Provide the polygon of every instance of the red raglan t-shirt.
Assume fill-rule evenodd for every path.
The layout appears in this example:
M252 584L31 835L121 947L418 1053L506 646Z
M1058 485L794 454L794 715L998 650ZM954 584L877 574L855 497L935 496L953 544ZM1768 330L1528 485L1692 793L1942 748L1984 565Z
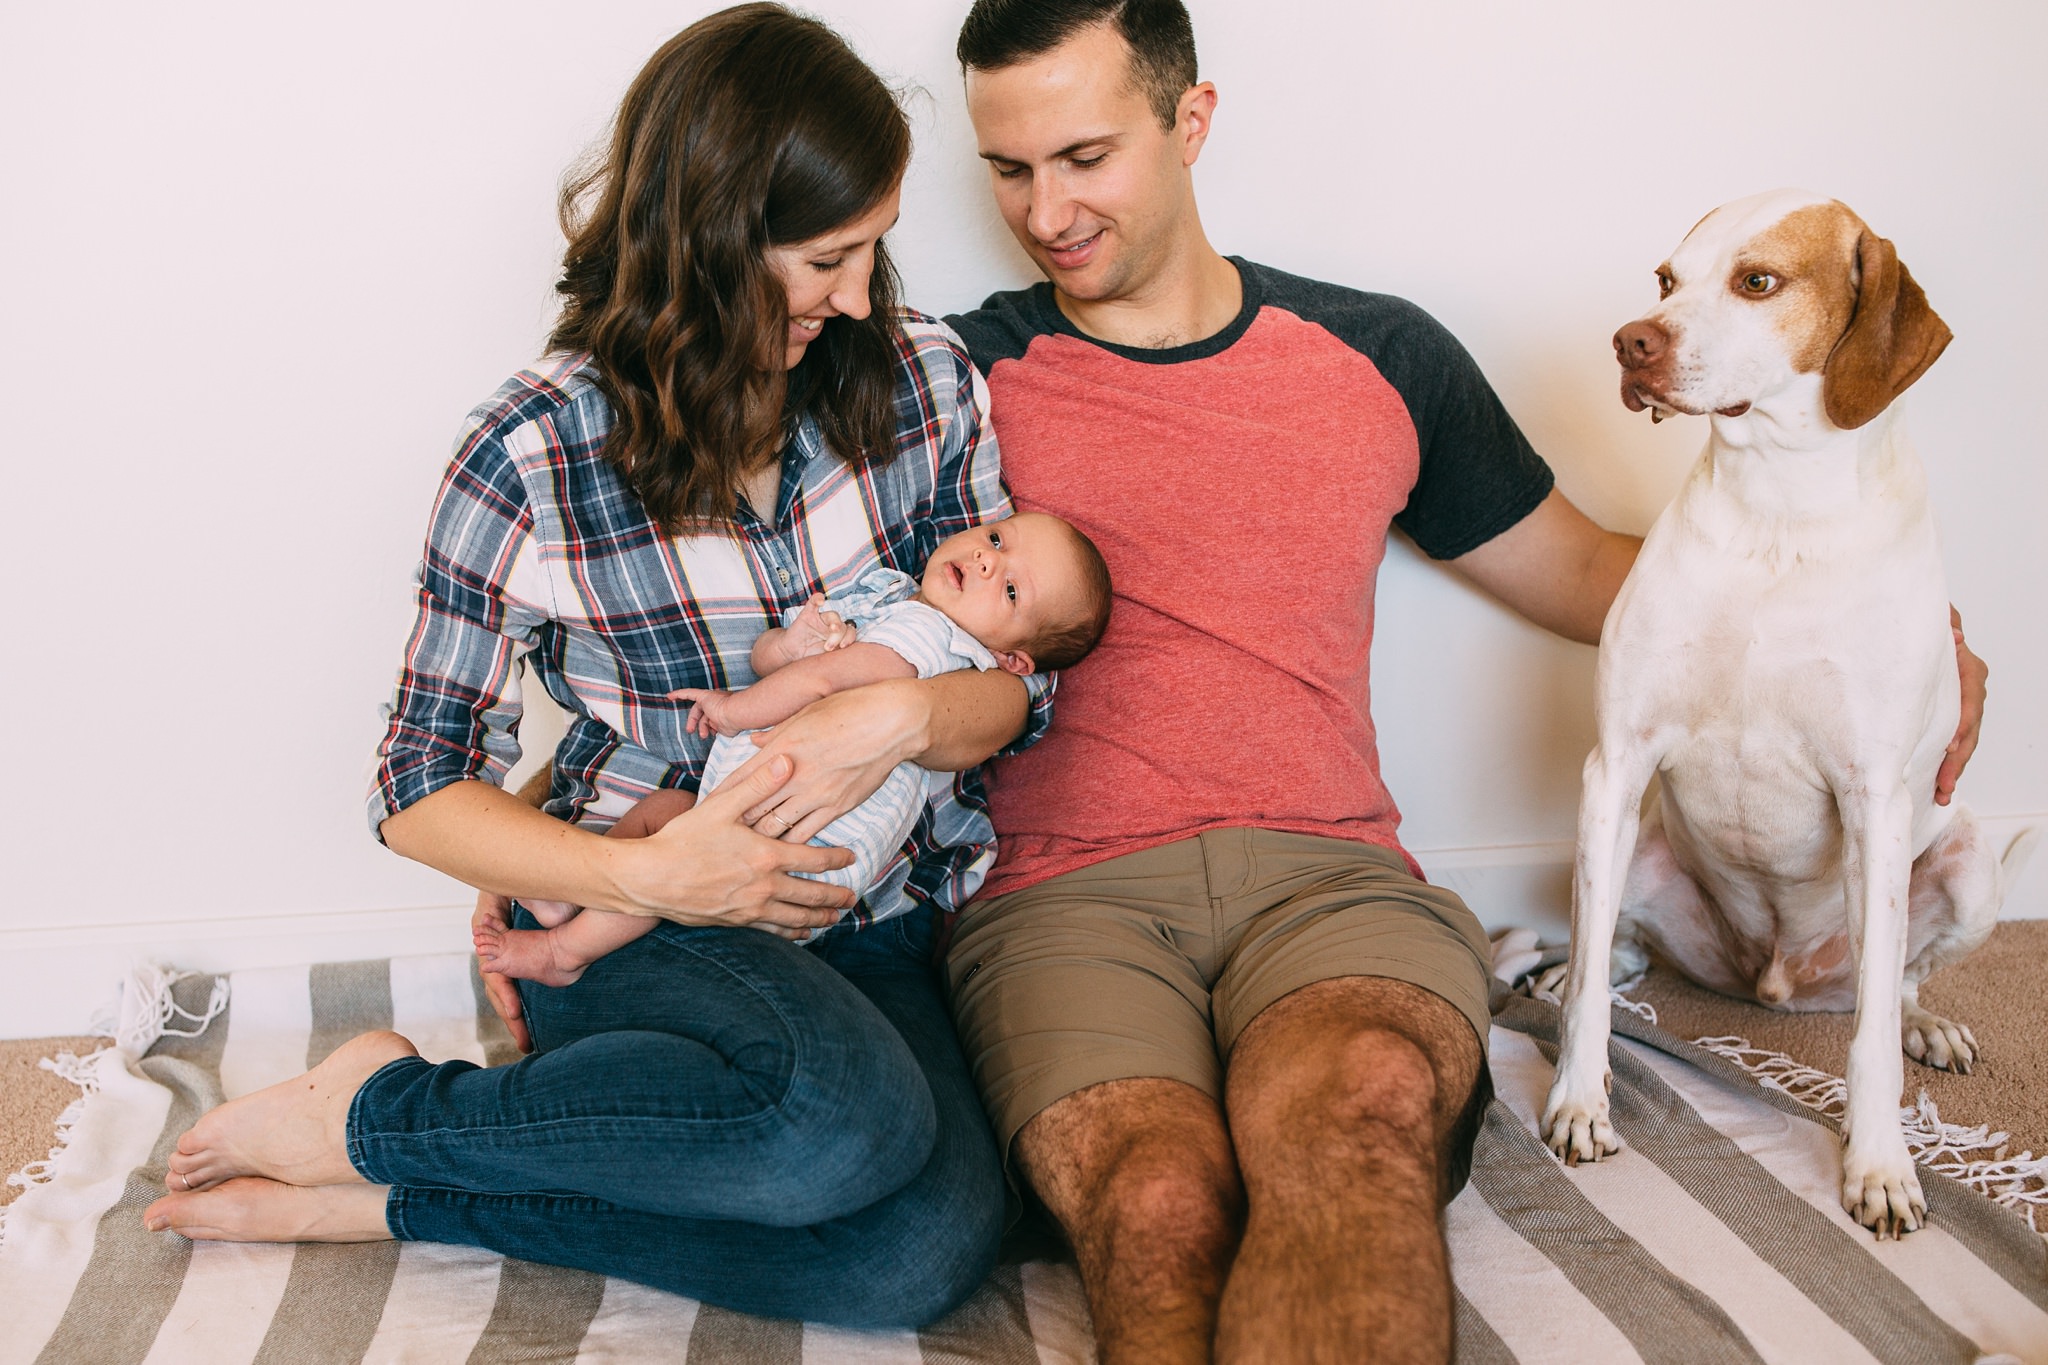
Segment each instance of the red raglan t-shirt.
M1058 311L1048 284L993 296L977 311L949 318L987 379L1005 475L1020 508L1058 514L1088 533L1105 556L1116 588L1112 617L1098 649L1059 679L1052 730L1032 749L991 763L986 778L1000 852L980 895L1000 895L1105 859L1223 827L1250 826L1373 843L1399 852L1399 813L1380 776L1368 680L1376 579L1390 525L1400 525L1429 556L1455 558L1520 521L1546 497L1553 480L1463 348L1429 316L1405 301L1304 280L1237 259L1244 306L1222 333L1187 346L1153 351L1086 339Z

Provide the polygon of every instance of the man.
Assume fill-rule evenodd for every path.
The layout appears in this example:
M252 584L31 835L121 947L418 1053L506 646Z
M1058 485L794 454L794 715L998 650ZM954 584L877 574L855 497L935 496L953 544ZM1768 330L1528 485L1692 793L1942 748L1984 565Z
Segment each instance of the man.
M1225 259L1204 236L1189 174L1211 129L1216 89L1197 79L1191 27L1179 0L977 0L958 39L970 114L1004 219L1049 281L952 319L987 377L1007 477L1021 506L1061 514L1093 537L1111 563L1119 599L1103 645L1062 683L1050 737L989 774L1002 860L960 922L947 965L958 1022L1007 1158L1059 1221L1076 1250L1105 1361L1445 1359L1450 1354L1451 1288L1438 1211L1462 1183L1485 1099L1487 941L1456 896L1425 884L1396 839L1398 813L1380 780L1366 683L1374 581L1390 524L1528 619L1592 643L1640 542L1599 529L1567 502L1461 347L1413 306ZM1972 711L1942 778L1949 788L1973 744L1983 674L1958 639Z

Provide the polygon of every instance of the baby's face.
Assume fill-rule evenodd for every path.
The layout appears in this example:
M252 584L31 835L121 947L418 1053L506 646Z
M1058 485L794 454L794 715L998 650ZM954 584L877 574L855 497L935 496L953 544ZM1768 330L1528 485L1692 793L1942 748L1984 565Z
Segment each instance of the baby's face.
M920 598L946 615L999 657L1038 637L1063 608L1068 610L1082 591L1079 566L1069 530L1056 519L1042 514L1023 513L1001 521L986 523L948 538L933 551L920 584Z

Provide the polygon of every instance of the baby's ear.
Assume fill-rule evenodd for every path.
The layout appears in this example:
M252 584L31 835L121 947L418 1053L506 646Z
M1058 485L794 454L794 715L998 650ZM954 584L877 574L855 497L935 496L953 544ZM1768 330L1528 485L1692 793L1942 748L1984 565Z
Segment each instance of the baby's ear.
M994 655L1003 671L1020 676L1028 675L1036 671L1034 663L1029 653L1022 650L993 651Z

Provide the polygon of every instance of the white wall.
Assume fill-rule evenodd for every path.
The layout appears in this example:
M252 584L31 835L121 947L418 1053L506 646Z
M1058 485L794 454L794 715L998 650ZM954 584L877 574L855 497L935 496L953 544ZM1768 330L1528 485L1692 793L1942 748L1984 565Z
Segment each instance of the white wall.
M641 60L710 4L623 2L568 11L531 1L314 7L191 0L180 5L16 6L0 53L1 257L12 265L0 322L7 382L4 574L13 596L0 708L11 722L0 946L9 974L0 1035L72 1029L130 952L211 968L461 945L462 889L375 846L360 817L366 766L408 618L407 586L432 489L461 415L538 349L559 245L551 204L559 171L596 138ZM1287 269L1416 298L1464 338L1577 502L1613 526L1644 529L1705 435L1693 420L1652 427L1620 408L1608 335L1652 300L1651 269L1707 208L1758 189L1795 183L1841 196L1893 240L1959 338L1910 399L1973 645L1993 664L1991 723L1965 794L2004 831L2048 812L2040 593L2048 456L2035 411L2048 302L2043 11L2015 0L1958 9L1852 0L1652 7L1599 0L1362 6L1338 0L1194 0L1204 73L1221 87L1217 129L1197 176L1216 244ZM1376 714L1411 845L1495 919L1551 914L1589 728L1590 651L1543 638L1405 552L1384 575ZM988 206L949 53L964 0L835 0L815 7L891 77L910 82L919 143L897 248L914 302L944 312L1031 277ZM2048 875L2036 868L2013 908L2042 912Z

